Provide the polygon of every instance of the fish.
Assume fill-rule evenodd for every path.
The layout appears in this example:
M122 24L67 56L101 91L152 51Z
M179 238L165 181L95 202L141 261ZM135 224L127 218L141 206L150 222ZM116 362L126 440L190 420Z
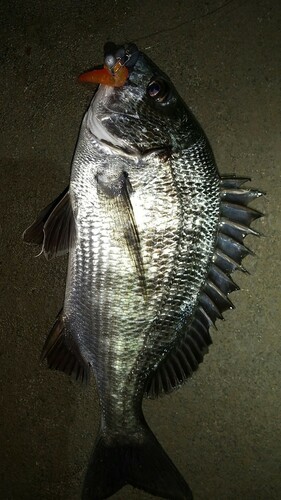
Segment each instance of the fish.
M193 498L192 490L183 476L170 459L147 424L142 409L144 397L156 398L179 388L197 369L212 343L210 330L225 311L234 307L228 295L239 288L230 275L236 270L246 271L241 261L252 251L243 244L246 236L260 234L250 225L263 215L249 204L264 194L247 186L248 177L220 176L210 144L202 128L177 91L170 78L143 52L135 44L119 45L107 43L104 48L104 65L82 74L78 80L98 84L97 89L82 122L72 164L69 186L39 214L34 223L22 235L25 242L39 245L47 260L68 253L68 267L64 303L46 340L42 353L50 368L64 372L78 381L86 384L92 371L98 391L101 413L100 426L83 484L82 500L109 498L126 484L166 499L180 500Z

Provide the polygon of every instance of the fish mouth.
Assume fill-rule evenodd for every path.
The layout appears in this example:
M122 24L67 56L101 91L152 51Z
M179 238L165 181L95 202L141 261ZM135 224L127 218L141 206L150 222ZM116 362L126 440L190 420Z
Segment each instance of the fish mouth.
M79 80L81 82L98 83L99 85L86 116L86 127L91 134L99 144L105 145L111 147L115 152L117 148L128 154L138 156L138 148L128 143L120 134L120 130L118 126L118 117L125 114L132 121L140 119L137 114L128 116L128 113L109 105L114 102L114 95L116 87L124 87L138 60L140 53L136 45L132 43L123 45L117 45L112 42L107 42L104 46L104 66L95 68L80 75Z
M107 86L116 87L122 87L126 82L132 69L137 62L140 52L135 44L131 44L118 46L111 42L107 42L104 46L104 67L97 67L80 75L78 80L81 82L95 83Z

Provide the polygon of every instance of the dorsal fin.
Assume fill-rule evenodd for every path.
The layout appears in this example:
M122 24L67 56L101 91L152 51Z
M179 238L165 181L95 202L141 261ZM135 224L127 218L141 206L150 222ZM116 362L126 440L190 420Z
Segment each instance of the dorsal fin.
M191 322L178 343L160 363L149 379L146 388L146 396L153 398L178 388L198 367L212 342L209 332L210 326L214 326L217 319L223 319L222 313L226 310L234 307L227 295L240 288L233 281L230 275L236 269L246 271L241 263L244 257L252 252L242 243L247 234L258 235L260 234L249 226L252 221L263 215L259 212L247 206L249 202L263 195L260 191L241 188L240 186L250 179L238 178L222 178L221 183L221 214L214 255L207 274L206 280L198 296L198 302Z
M56 199L40 212L37 218L32 225L27 228L23 234L23 240L28 243L39 245L42 245L42 250L48 260L56 256L62 255L68 252L70 246L74 244L75 238L75 224L68 187L56 198Z

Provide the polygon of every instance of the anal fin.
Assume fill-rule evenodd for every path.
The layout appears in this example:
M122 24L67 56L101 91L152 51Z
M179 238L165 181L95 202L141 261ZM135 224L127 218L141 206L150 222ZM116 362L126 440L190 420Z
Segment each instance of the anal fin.
M89 377L89 365L83 358L78 347L70 335L66 333L62 310L61 310L45 342L41 356L41 360L47 359L47 361L49 368L62 371L76 380L87 384Z

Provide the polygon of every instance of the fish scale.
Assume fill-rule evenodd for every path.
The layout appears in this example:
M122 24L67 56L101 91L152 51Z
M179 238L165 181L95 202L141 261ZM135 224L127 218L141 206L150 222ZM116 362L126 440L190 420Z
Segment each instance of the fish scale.
M136 352L142 348L143 341L140 336L145 337L143 331L149 320L147 312L151 309L151 318L155 316L159 307L150 300L147 305L138 289L138 283L132 268L128 274L124 273L125 266L128 265L128 256L122 252L122 247L114 254L119 257L111 259L108 252L112 244L111 239L116 239L112 226L112 215L108 213L108 200L104 198L104 210L93 202L95 197L92 193L92 199L88 200L88 195L84 196L84 191L79 184L74 166L73 175L75 182L72 189L76 186L75 198L80 207L84 205L84 212L91 214L91 206L98 220L102 221L103 231L98 230L94 223L94 233L88 230L86 224L86 218L91 224L92 216L83 217L83 225L82 232L86 232L85 237L78 233L78 239L81 243L81 249L78 243L73 251L80 255L79 261L87 263L84 246L84 238L86 247L90 243L89 253L93 255L91 267L86 272L82 265L78 273L74 273L68 284L69 288L66 292L65 310L73 310L78 297L72 292L76 288L71 284L80 281L82 276L84 281L84 292L88 287L91 291L92 297L96 297L95 311L92 312L92 321L95 331L95 339L99 339L100 335L110 335L112 349L114 353L119 344L127 363L127 349L123 347L124 339L131 339L136 327L136 335L139 339L139 346L133 345L132 359L136 357ZM155 235L150 234L150 240L146 246L145 231L142 238L143 252L147 257L147 266L149 270L154 250ZM140 188L142 179L141 170L137 169L138 175L131 175L132 183L137 192ZM149 205L148 209L143 208L142 212L146 221L146 226L151 227L155 230ZM88 361L95 367L97 379L102 371L91 353ZM163 217L164 227L163 231L167 232L167 200L165 196L165 203L161 203L165 209ZM84 171L81 167L81 162L78 149L78 158L77 162L78 168L77 176L81 175L82 183L85 176ZM124 291L132 287L132 307L128 310L128 300ZM105 293L109 294L107 301L111 306L110 312L105 306L102 300ZM175 205L171 205L172 216L170 220L174 223ZM97 278L97 274L103 276L105 281L102 285ZM162 268L165 268L167 275L167 259L163 259ZM94 348L94 356L99 358L99 348ZM110 365L111 370L117 369L121 362L118 357L118 366ZM150 288L154 285L155 275L150 278ZM118 326L111 324L121 315ZM111 280L107 285L105 284L111 269ZM140 322L140 309L146 320ZM86 297L80 297L79 302L90 300ZM122 379L124 376L124 368L121 363L121 369ZM79 193L85 201L78 201ZM118 282L122 276L122 282L118 290ZM83 344L90 345L86 337ZM119 379L115 390L119 391ZM132 195L132 204L137 206ZM104 353L101 353L100 359L104 359ZM155 186L155 192L159 191L159 187ZM90 208L85 208L89 200ZM87 328L86 335L92 330ZM126 168L130 173L130 164ZM112 385L111 390L114 394L114 386ZM171 198L174 202L175 192ZM142 237L142 230L140 225L140 234ZM111 319L107 325L107 317ZM156 264L155 269L158 273L158 268ZM137 295L140 300L136 303ZM126 329L126 322L128 326L128 333ZM148 202L144 197L144 203ZM123 240L121 234L119 240ZM128 254L126 247L124 252ZM72 253L69 260L72 261ZM93 165L89 164L90 170ZM160 208L158 203L158 214ZM168 239L167 244L172 240ZM117 227L114 232L118 232Z
M101 408L101 423L85 478L82 495L83 500L108 498L128 483L152 494L173 500L192 500L192 492L147 425L142 410L143 396L157 397L180 387L200 365L212 341L209 330L223 315L224 311L233 307L228 295L238 289L230 275L235 270L245 271L241 260L252 252L244 245L244 237L259 234L249 226L262 214L247 205L263 194L259 191L243 186L248 178L220 178L211 148L202 129L177 92L170 79L144 54L134 45L119 47L111 43L105 46L104 67L82 75L80 80L96 82L100 85L83 120L72 166L70 186L39 214L38 218L24 233L25 241L41 245L47 259L69 252L68 272L64 304L45 343L42 354L51 368L62 371L86 383L91 369L95 374Z

